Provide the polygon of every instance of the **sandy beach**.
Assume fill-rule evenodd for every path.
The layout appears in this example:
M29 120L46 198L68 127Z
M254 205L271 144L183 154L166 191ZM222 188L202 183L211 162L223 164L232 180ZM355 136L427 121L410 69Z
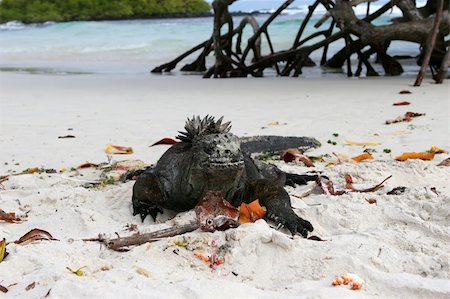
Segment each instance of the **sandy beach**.
M204 80L194 76L106 75L35 75L2 72L0 76L0 176L11 176L0 184L0 210L15 212L24 220L19 223L0 222L0 240L5 237L9 254L0 265L0 284L10 290L1 296L7 298L227 298L448 298L450 294L450 168L436 165L450 155L440 154L430 161L415 160L395 161L394 157L406 152L424 152L435 146L450 151L450 84L434 85L428 77L419 88L411 87L414 79L409 77L357 79L337 78L280 78ZM137 231L143 233L191 221L195 216L193 211L176 214L168 211L155 222L148 218L142 223L131 211L132 181L96 186L88 183L99 178L99 173L87 168L76 173L73 169L83 163L112 163L123 160L140 160L151 166L168 149L167 145L148 147L163 137L175 137L188 116L208 114L231 121L233 133L239 136L265 135L308 136L317 138L323 146L306 153L311 156L328 155L325 162L318 162L313 170L322 171L341 189L345 186L345 174L351 174L357 186L373 186L392 175L382 188L372 193L350 192L340 196L325 195L312 183L306 186L286 187L297 214L311 222L315 229L313 233L327 242L318 242L291 235L262 220L222 232L207 233L199 231L134 247L129 252L114 252L95 242L83 242L82 238L93 238L99 234L127 236ZM208 250L211 239L225 246L225 263L213 268L193 255L193 249ZM33 228L45 229L60 241L38 241L23 245L12 243ZM364 280L361 290L350 290L349 286L331 286L331 280L344 273L354 273ZM373 150L374 160L333 165L327 162L336 161L333 153L351 157L361 154L367 147ZM108 157L104 152L108 144L133 147L134 154ZM271 161L285 171L296 173L312 171L302 164ZM385 121L403 115L409 111L426 114L410 121L386 125ZM56 173L16 174L33 167L56 170ZM407 187L401 195L387 195L388 191L400 186ZM371 146L348 145L347 141L379 143ZM73 269L84 267L82 277L71 273L66 267ZM401 101L411 102L410 106L392 106ZM398 94L402 90L409 90L412 94ZM300 199L297 194L312 193ZM369 199L375 199L377 204L368 204ZM75 138L57 138L69 135Z

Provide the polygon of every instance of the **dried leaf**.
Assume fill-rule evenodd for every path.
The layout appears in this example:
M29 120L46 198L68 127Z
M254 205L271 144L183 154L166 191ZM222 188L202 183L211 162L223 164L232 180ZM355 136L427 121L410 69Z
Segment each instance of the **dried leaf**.
M449 152L437 147L434 145L432 145L429 151L430 152L434 152L436 154L448 154Z
M136 267L136 273L137 273L148 278L150 278L152 276L151 272L145 269L140 267Z
M274 121L273 121L269 123L268 122L267 126L275 126L282 125L286 125L288 124L284 122Z
M332 154L336 157L338 161L336 162L332 161L328 163L332 164L340 164L347 163L356 164L357 162L348 156L343 154L338 154L333 152Z
M371 199L366 199L366 200L369 204L373 204L377 205L377 200L373 198L369 198Z
M119 146L108 144L105 150L106 153L109 154L133 154L133 150L132 147Z
M13 243L25 245L34 241L45 240L59 240L54 238L53 237L49 232L39 229L37 229L36 228L31 230Z
M10 223L18 223L23 222L21 221L23 220L16 216L15 212L6 212L1 209L0 210L0 220L3 221Z
M72 270L71 268L67 267L65 268L69 271L74 274L78 276L80 276L80 277L85 275L85 272L82 270L88 266L83 266L81 267L76 270Z
M403 102L399 102L393 103L393 106L406 106L411 104L412 103L405 101L401 101Z
M37 167L31 167L33 168L29 168L23 171L22 173L25 174L31 174L40 172L39 168Z
M396 187L391 190L392 191L387 192L387 195L399 195L405 192L406 191L406 187L400 186L398 187Z
M367 153L363 153L363 154L353 157L351 159L359 163L359 162L370 159L374 159L374 158L371 154Z
M27 291L29 291L35 288L36 282L33 282L29 284L25 289Z
M439 195L439 193L436 188L437 187L431 187L430 190L437 195Z
M442 161L438 164L436 165L439 166L450 166L450 157Z
M208 262L210 261L210 257L206 254L200 251L196 250L193 252L194 256L195 256L200 259L204 261L204 262Z
M314 167L314 165L312 161L306 156L301 153L298 148L290 148L285 151L282 154L281 158L287 163L294 161L297 162L301 161L302 162L308 167Z
M317 236L311 236L307 238L308 240L319 241L323 242L326 241Z
M368 192L373 192L381 188L383 183L392 177L392 175L391 175L386 178L380 183L376 185L373 187L365 189L358 189L354 188L353 184L353 180L350 174L346 174L345 178L346 180L346 189L349 189L354 192L363 192L361 193Z
M317 178L317 182L326 195L331 195L338 196L343 194L346 192L343 190L334 190L334 187L332 181L327 178L323 177L324 176L320 176Z
M434 152L418 152L420 153L414 152L410 152L408 153L404 153L401 155L394 158L395 160L400 161L405 161L411 159L431 160L434 158L435 154Z
M406 111L405 116L406 121L411 121L412 119L412 118L421 116L425 116L427 114L423 113L411 112L407 112Z
M249 223L257 221L258 219L262 219L265 216L266 212L266 208L261 206L258 199L255 200L250 203L251 204L242 203L240 207L239 219L239 223L241 224L245 223Z
M8 291L8 289L2 285L0 285L0 291L4 293L7 293Z
M398 93L401 94L412 94L412 92L408 90L402 90Z
M131 171L132 170L141 170L145 168L147 165L143 161L139 160L127 160L125 161L121 161L116 163L114 167L114 169L119 170Z
M82 164L77 167L77 169L90 168L90 167L97 168L98 166L98 164L87 162L86 162Z
M425 113L407 112L406 112L404 116L400 116L396 118L391 120L388 120L384 123L389 124L403 122L410 122L415 117L427 115Z
M178 141L171 138L164 138L154 143L149 147L152 147L158 145L172 145L178 143Z
M4 257L5 259L8 253L6 251L6 241L4 237L2 241L0 241L0 264L4 259Z
M379 142L358 142L347 140L345 140L345 142L347 145L358 146L376 146L382 144Z
M73 135L67 135L63 136L59 136L58 139L74 138L77 138Z

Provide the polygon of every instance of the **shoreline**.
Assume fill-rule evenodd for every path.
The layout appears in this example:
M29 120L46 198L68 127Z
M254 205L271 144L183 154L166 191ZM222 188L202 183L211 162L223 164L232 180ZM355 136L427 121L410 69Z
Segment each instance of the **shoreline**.
M1 25L6 25L11 22L19 22L25 25L42 25L46 23L57 23L80 22L91 22L114 21L126 21L153 20L176 19L182 19L205 18L210 18L214 17L214 12L205 12L203 13L177 13L157 14L149 16L145 16L138 15L130 17L122 18L110 18L88 19L74 19L70 20L58 21L48 20L40 22L32 23L25 22L21 20L11 20L0 24ZM269 15L272 13L268 12L260 11L256 10L256 11L247 12L243 11L236 11L230 12L230 15L234 17L239 16L248 16L246 15L257 16Z

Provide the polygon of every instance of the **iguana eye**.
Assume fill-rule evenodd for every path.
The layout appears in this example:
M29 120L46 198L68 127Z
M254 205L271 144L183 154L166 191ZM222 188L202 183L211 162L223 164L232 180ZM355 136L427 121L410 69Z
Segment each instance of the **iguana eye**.
M213 225L213 220L210 218L209 217L206 221L206 224L210 226Z

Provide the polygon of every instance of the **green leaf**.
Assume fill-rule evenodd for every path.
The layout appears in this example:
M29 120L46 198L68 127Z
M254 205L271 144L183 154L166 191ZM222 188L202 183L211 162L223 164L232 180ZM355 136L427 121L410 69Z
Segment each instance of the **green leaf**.
M80 277L85 275L85 273L82 269L86 268L88 266L83 266L81 267L76 270L72 270L71 268L67 267L65 268L68 270L72 273L78 276L80 276Z

